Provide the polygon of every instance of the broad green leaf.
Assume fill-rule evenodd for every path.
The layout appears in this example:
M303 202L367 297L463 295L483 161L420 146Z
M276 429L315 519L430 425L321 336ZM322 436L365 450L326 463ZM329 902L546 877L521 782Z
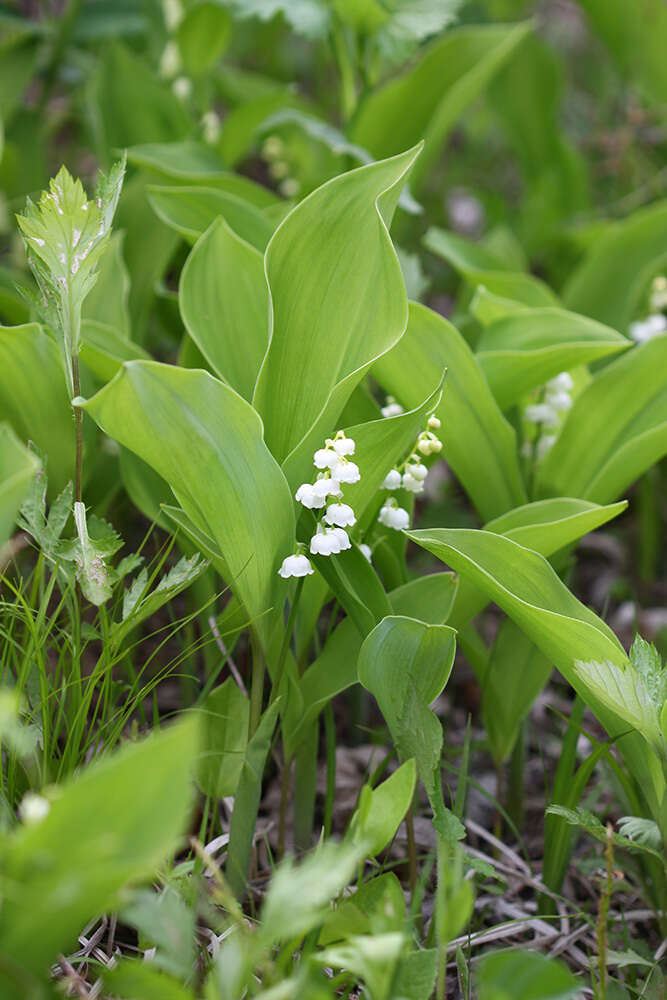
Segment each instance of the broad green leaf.
M587 318L555 308L528 308L515 314L493 322L484 329L476 349L477 360L501 409L505 410L518 402L525 393L544 384L557 374L631 347L630 342L615 331Z
M494 759L499 766L508 758L515 744L521 723L551 675L552 663L514 623L511 619L504 619L494 641L483 683L482 706L484 723Z
M0 422L0 551L13 530L17 511L33 478L39 470L39 461L19 440L9 425Z
M283 739L286 758L291 760L296 749L307 733L313 721L331 699L357 682L357 660L362 641L362 635L352 619L348 617L337 626L327 641L322 651L306 670L300 679L297 691L290 691L288 703L283 722Z
M405 406L417 406L438 383L445 369L447 373L442 399L436 411L442 422L443 455L464 486L482 517L487 520L525 502L526 496L518 463L515 433L498 408L472 352L462 336L448 321L424 306L410 303L408 330L396 346L374 366L373 373L380 383Z
M412 803L417 775L415 761L411 758L403 764L387 779L374 789L366 785L362 790L358 807L352 818L350 826L350 835L353 841L364 848L368 856L373 857L380 853L395 835L405 815Z
M401 884L394 872L385 872L369 880L364 881L354 893L340 901L334 910L327 915L318 939L318 943L325 946L336 941L347 940L352 934L371 933L379 928L386 930L401 930L405 920L405 901Z
M667 11L661 0L642 0L641 4L627 4L620 0L578 0L594 30L598 33L633 86L639 86L646 97L653 101L658 112L662 112L667 101L667 71L664 58L664 39L667 33Z
M571 594L544 557L501 535L468 529L432 529L407 533L409 537L463 575L468 577L522 629L561 672L583 698L612 737L620 737L617 742L647 793L661 802L665 781L659 770L657 760L637 734L628 734L628 720L601 703L594 683L588 683L585 672L576 668L576 661L584 659L614 664L622 669L629 669L629 663L623 648L606 624Z
M145 949L149 943L155 950L150 964L186 981L190 979L191 971L196 960L195 951L195 909L187 904L172 886L167 885L159 894L151 889L134 890L118 915L122 923L138 930L140 946Z
M366 636L379 622L383 617L392 614L387 596L377 574L361 551L354 545L349 549L340 553L333 558L324 556L311 556L311 560L326 581L346 612L351 617L362 636ZM309 525L308 531L300 534L301 540L305 542L312 536L313 530Z
M358 658L359 681L373 694L379 705L402 761L415 757L420 778L424 784L433 810L435 827L446 837L459 838L461 826L444 806L440 770L443 737L441 724L428 705L440 694L450 675L455 653L455 630L445 625L429 625L408 617L390 616L383 619L365 639Z
M330 180L298 205L279 226L266 249L265 264L271 303L269 346L256 383L254 403L264 421L267 444L281 464L299 447L307 459L331 430L347 399L373 362L399 341L407 321L407 301L399 264L387 230L401 188L418 152L413 150L394 158L357 169Z
M353 880L363 855L358 846L347 843L337 843L330 841L321 845L297 865L290 859L286 859L276 870L268 888L262 908L259 933L265 946L303 936L322 922L331 903L347 886Z
M238 899L244 894L262 787L262 780L280 705L280 699L276 699L265 712L256 731L248 743L239 782L234 798L234 804L230 828L230 837L225 869L225 875Z
M137 143L158 143L185 138L193 129L185 107L168 86L158 79L146 63L117 40L103 48L101 62L92 84L91 99L94 104L94 118L99 149L105 154L109 149L129 147Z
M561 497L523 505L487 523L484 530L504 535L525 547L531 549L545 557L550 557L620 514L627 508L627 502L623 501L605 506L599 506L583 500ZM454 627L461 629L484 608L488 600L484 593L469 578L460 580L453 608L447 622Z
M0 327L0 420L8 421L19 438L24 442L33 441L41 453L47 456L50 492L55 496L74 475L74 462L75 456L73 419L59 352L55 343L36 323L17 327Z
M126 959L119 959L113 968L105 968L103 976L106 990L112 995L125 1000L134 1000L139 996L144 1000L194 1000L194 994L176 979L168 975L150 963L137 959Z
M202 716L201 729L202 733L201 752L198 769L198 782L204 793L216 800L234 795L242 771L248 739L249 701L231 677L210 693L199 710Z
M0 952L10 964L45 973L60 953L72 950L83 925L117 903L118 893L130 882L149 877L177 846L187 821L191 797L191 774L197 754L197 729L192 721L171 727L94 764L49 796L50 810L42 821L17 829L4 844L2 873L3 905L0 917Z
M223 557L229 573L227 581L253 619L272 608L282 610L283 592L277 571L283 558L294 550L294 507L286 481L263 442L261 423L256 413L238 394L208 374L151 362L127 362L116 378L82 406L109 435L137 454L168 482L184 511L198 529L211 536ZM268 622L264 618L256 626L267 638Z
M564 305L572 311L585 314L624 332L641 311L643 304L642 300L650 280L667 257L664 234L667 226L667 199L641 209L623 220L610 225L595 242L583 261L571 276L563 292ZM632 267L628 269L628 261L632 261Z
M182 271L179 288L179 304L183 321L190 335L216 374L246 399L251 399L257 375L268 344L268 298L262 254L234 233L222 218L218 218L195 244Z
M222 54L228 43L232 25L230 13L218 3L205 0L188 7L176 30L176 38L186 73L191 76L199 76L206 73L211 69Z
M280 204L278 197L268 189L241 175L227 171L218 155L210 146L188 139L183 141L169 142L143 142L128 149L127 158L129 163L163 179L170 178L173 184L194 185L221 190L251 203L261 209Z
M581 983L562 962L527 950L501 950L485 955L479 965L476 977L480 1000L573 1000L581 994Z
M208 187L150 185L147 189L148 200L160 219L192 244L205 232L218 216L222 216L232 230L258 250L263 252L275 228L272 221L252 202L246 200L238 195L218 188Z
M537 490L543 495L558 493L583 497L593 501L604 502L616 498L644 472L667 452L667 335L662 335L631 350L604 368L589 384L575 401L553 448L539 466Z
M82 308L82 321L92 320L114 328L123 337L129 338L131 330L128 304L130 288L130 280L123 256L124 233L112 233L108 246L99 263L97 280L88 293Z
M424 236L423 243L426 248L449 263L464 279L473 290L480 286L494 295L531 307L555 307L559 305L557 297L545 283L532 275L513 269L487 249L454 234L432 226Z
M356 114L350 128L351 139L365 147L376 157L386 157L425 138L424 156L416 169L415 180L420 183L442 150L446 137L463 110L480 94L531 28L530 22L512 25L467 25L450 31L426 48L416 63L405 71L369 93Z
M116 328L94 320L85 320L82 322L80 359L98 378L105 382L111 380L126 361L142 359L147 360L151 357L144 349L120 334Z
M438 955L437 948L426 949L422 948L403 955L399 961L392 987L393 996L406 998L406 1000L428 1000L432 997L436 982Z
M146 178L141 174L137 174L126 183L119 203L116 219L118 227L124 231L124 256L129 272L132 276L129 298L129 306L133 336L137 341L142 339L156 290L180 241L178 235L167 227L155 214L148 203L146 196Z
M391 591L388 596L394 614L414 618L435 625L444 624L448 619L457 591L458 581L454 573L434 573L413 580Z
M380 934L352 936L346 941L315 953L314 958L318 963L328 967L340 968L362 979L366 986L367 996L374 998L385 998L391 996L392 985L400 959L406 950L406 935L401 932L387 932Z

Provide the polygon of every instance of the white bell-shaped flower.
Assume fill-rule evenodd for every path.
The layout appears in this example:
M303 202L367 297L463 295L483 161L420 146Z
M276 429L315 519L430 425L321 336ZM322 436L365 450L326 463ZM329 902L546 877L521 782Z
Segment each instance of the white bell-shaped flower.
M313 490L315 494L325 498L329 496L342 497L339 481L325 474L320 474L313 485Z
M360 472L358 467L355 463L350 461L343 457L340 457L336 465L332 467L331 472L332 476L342 484L354 484L360 480Z
M557 437L556 435L545 435L547 434L541 436L537 444L536 451L536 456L538 460L542 460L555 444Z
M315 467L319 469L333 468L337 464L339 456L336 451L330 448L321 448L314 452L313 460Z
M557 425L559 421L559 417L557 412L552 406L547 403L526 406L524 413L525 419L532 423L541 424L547 427L553 427Z
M292 577L304 577L314 573L314 569L306 555L297 553L287 557L283 561L281 566L278 571L279 575L285 579Z
M416 478L407 471L402 478L402 487L413 494L418 494L424 491L424 482L420 479Z
M334 527L332 531L339 543L341 552L351 548L351 542L348 533L341 527Z
M356 445L354 440L345 436L344 432L340 431L338 433L331 443L335 451L338 456L349 456L354 454Z
M546 383L546 388L548 392L570 392L574 386L574 381L569 372L561 372Z
M332 528L325 528L319 523L315 535L311 538L310 547L310 553L325 556L327 556L341 552L341 540L336 533L336 529Z
M648 316L643 320L636 321L630 325L629 330L630 337L637 343L643 343L652 339L661 334L667 330L667 319L662 313L657 313Z
M414 478L421 481L425 480L428 474L428 469L422 462L411 462L406 465L405 472Z
M403 414L405 409L397 402L393 396L386 396L386 404L380 409L383 417L388 418Z
M23 797L19 805L19 815L22 821L26 824L34 824L39 822L45 818L50 810L50 802L42 796L28 791Z
M546 395L546 403L558 411L567 411L572 405L572 399L568 392L563 391L555 392L549 391Z
M410 516L407 510L400 507L393 502L389 502L381 508L378 517L378 521L386 526L396 530L403 530L408 528L410 523Z
M313 485L309 483L304 483L296 490L295 499L305 507L309 509L318 509L324 507L326 502L326 495L315 489Z
M325 514L324 519L326 523L332 526L343 528L356 524L356 518L353 508L347 504L338 502L329 505Z
M440 429L441 425L441 420L437 416L431 415L427 422L427 426L429 430L436 430Z
M361 543L358 548L370 564L371 562L372 551L369 545L365 543Z
M392 469L387 474L381 486L382 489L393 491L400 488L401 484L401 473L396 469Z

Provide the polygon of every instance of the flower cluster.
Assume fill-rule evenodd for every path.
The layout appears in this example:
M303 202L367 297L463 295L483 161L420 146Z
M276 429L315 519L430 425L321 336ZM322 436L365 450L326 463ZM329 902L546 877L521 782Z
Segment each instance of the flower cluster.
M563 415L572 405L571 391L574 385L571 375L567 372L562 372L547 382L544 389L544 395L541 402L527 406L524 410L524 418L529 422L539 426L541 432L537 441L535 452L537 459L543 458L555 443L557 435L553 433L543 433L547 431L552 431L560 425ZM527 442L527 451L532 455L532 444Z
M667 328L667 317L663 314L667 309L667 277L660 275L653 280L649 300L650 314L644 318L630 324L629 335L636 343L644 343L666 332Z
M342 486L357 483L360 479L359 467L350 459L355 451L355 442L340 429L333 439L326 439L325 446L314 453L313 464L319 471L314 482L300 484L294 498L305 507L312 510L325 510L310 543L310 554L324 556L334 555L351 548L350 539L346 529L356 524L356 516L352 507L344 502ZM294 555L286 557L278 572L284 578L308 575L314 571L304 551L297 551ZM369 559L370 550L363 554Z
M441 422L434 414L428 419L426 429L419 434L413 450L402 464L390 470L383 481L381 488L388 491L394 491L402 488L414 494L419 494L423 492L426 478L429 470L420 457L441 453L442 443L435 432L441 427ZM399 506L395 498L391 497L385 501L378 515L378 523L396 530L408 529L410 522L410 516L407 510ZM393 399L389 405L400 407Z

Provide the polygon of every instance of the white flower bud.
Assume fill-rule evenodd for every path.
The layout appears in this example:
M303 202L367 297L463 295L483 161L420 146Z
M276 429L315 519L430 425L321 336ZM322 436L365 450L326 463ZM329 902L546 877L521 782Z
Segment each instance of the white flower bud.
M312 484L308 483L304 483L298 489L295 495L295 499L308 509L318 509L324 507L326 502L326 496L316 490Z
M422 455L427 456L432 453L432 448L430 440L426 438L420 438L417 444L417 449Z
M28 791L24 796L19 806L19 814L22 821L26 824L34 824L40 822L46 817L50 810L50 804L48 800L42 796Z
M175 79L172 85L172 89L174 93L180 100L185 101L189 98L192 92L192 83L189 78L182 76Z
M352 507L347 504L341 503L336 503L328 506L324 519L326 523L330 525L343 528L349 526L356 524L356 518Z
M643 343L650 340L659 335L667 330L667 318L661 314L655 314L647 317L643 320L638 321L631 324L629 329L629 333L632 339L638 343Z
M434 415L431 415L428 420L427 425L428 429L433 430L438 430L441 426L441 422L439 418Z
M385 406L381 408L382 415L386 418L397 416L405 412L402 406L397 402L393 396L387 396Z
M392 469L386 476L381 486L382 489L389 490L395 490L401 487L401 474L397 469Z
M358 548L370 564L371 560L372 553L371 549L369 545L365 543L361 543Z

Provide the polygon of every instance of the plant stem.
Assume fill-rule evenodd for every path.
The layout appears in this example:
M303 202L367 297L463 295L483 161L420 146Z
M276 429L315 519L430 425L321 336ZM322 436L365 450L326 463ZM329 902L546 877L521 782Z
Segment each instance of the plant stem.
M409 867L409 885L411 896L413 895L417 884L417 860L416 845L414 829L414 803L411 804L405 817L407 840L408 855Z
M75 432L75 501L80 502L82 498L82 470L83 448L83 433L82 429L83 415L80 407L76 406L74 408ZM72 377L75 397L80 396L80 385L79 362L78 355L72 355Z
M277 854L279 861L284 855L287 808L289 793L291 766L291 760L284 759L283 764L281 778L281 790L278 837Z
M290 609L277 664L272 686L271 701L272 703L278 695L288 651L296 617L296 613L303 588L304 577L298 579Z
M608 823L605 851L606 868L598 914L596 933L598 949L598 996L599 1000L606 1000L607 994L607 918L613 886L613 827Z
M254 629L250 633L250 640L252 660L252 673L250 699L249 738L253 736L257 729L261 718L265 668L263 650Z
M332 704L329 700L324 711L324 721L326 756L326 788L324 810L324 835L327 839L331 834L336 785L336 741L335 724Z

